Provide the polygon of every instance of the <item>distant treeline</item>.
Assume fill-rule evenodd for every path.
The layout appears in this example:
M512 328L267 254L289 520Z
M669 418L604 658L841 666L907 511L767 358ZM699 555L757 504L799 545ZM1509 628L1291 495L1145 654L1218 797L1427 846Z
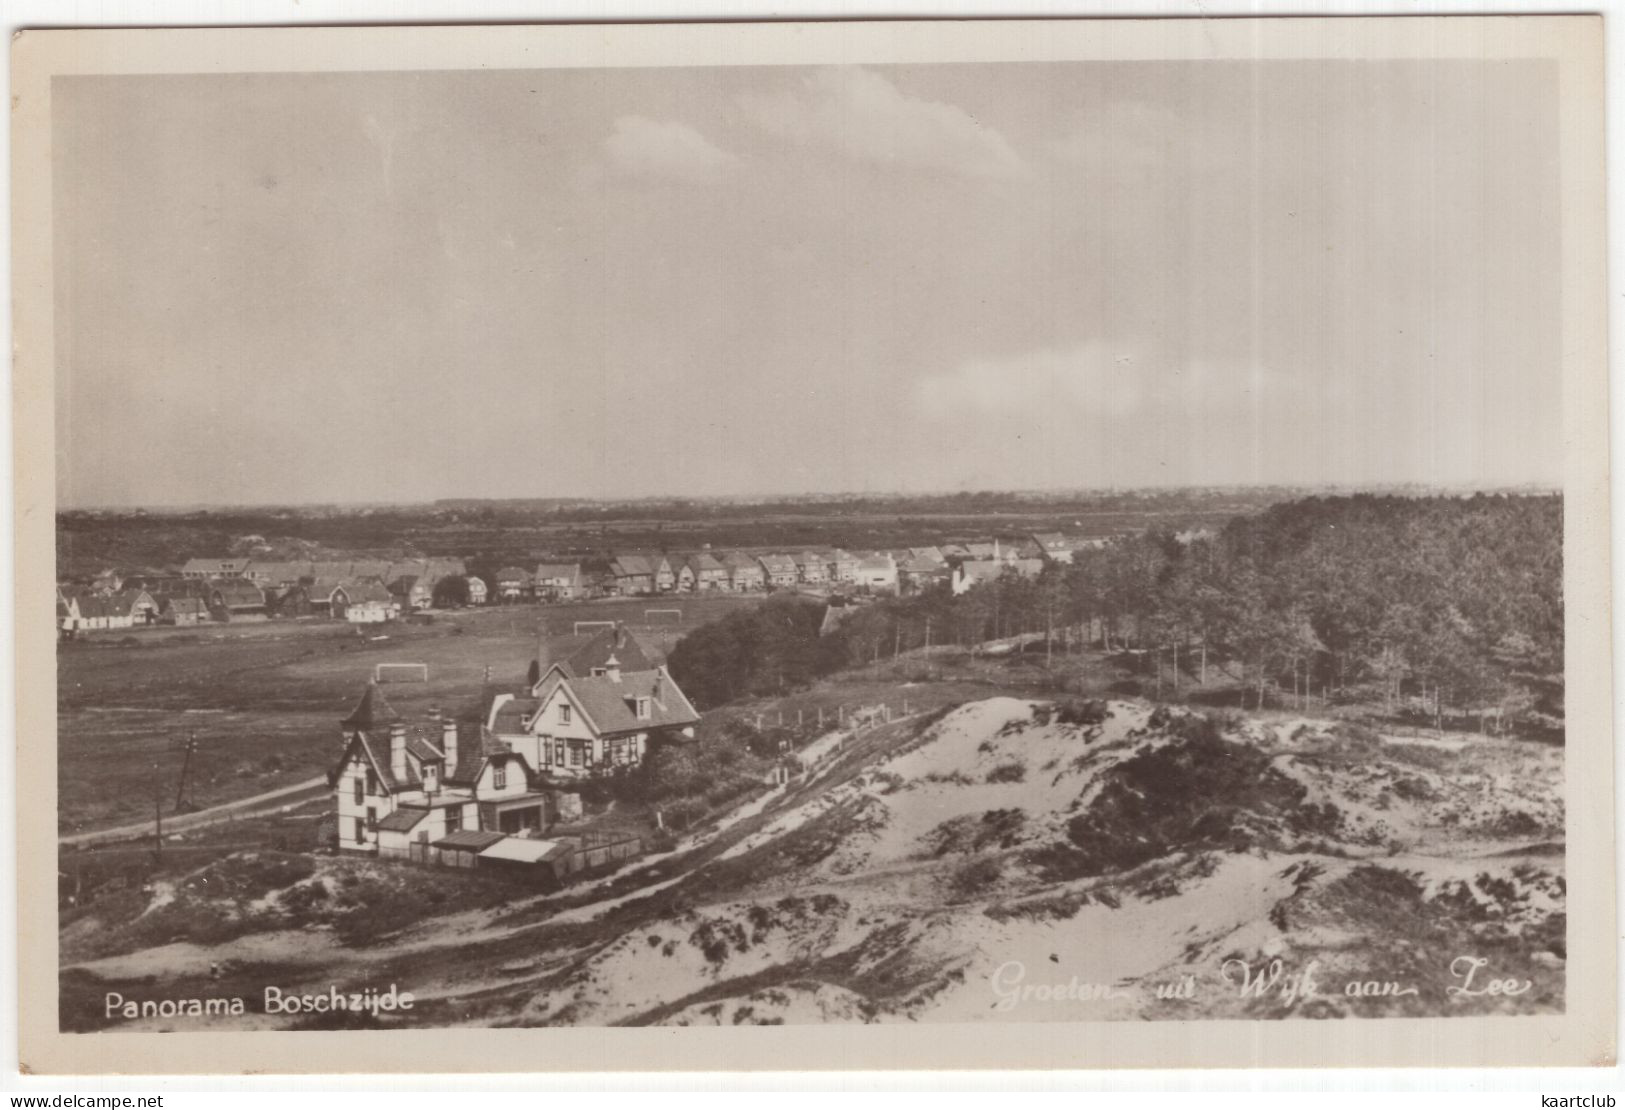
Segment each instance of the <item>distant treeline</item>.
M973 644L1024 633L1088 638L1100 648L1149 652L1175 688L1183 676L1218 667L1264 702L1279 689L1397 705L1402 698L1417 698L1435 714L1495 712L1503 719L1561 715L1563 675L1562 506L1561 496L1482 495L1468 498L1361 496L1306 498L1233 520L1216 536L1184 544L1167 532L1152 530L1077 554L1072 564L1052 564L1032 580L1011 573L954 598L946 588L858 607L830 636L818 637L822 606L790 598L697 630L679 643L671 658L674 676L706 704L781 690L844 667L934 643Z
M1173 528L1203 527L1292 497L1290 490L1259 489L1030 494L1010 492L740 500L670 499L594 503L545 501L458 501L415 506L252 508L163 512L63 511L57 517L58 562L64 573L95 573L109 564L151 570L195 556L248 554L245 536L269 545L271 558L455 556L500 567L552 558L604 559L628 549L683 553L704 547L793 550L821 547L861 549L919 546L1017 536L1034 530L1098 536L1136 530L1155 522Z

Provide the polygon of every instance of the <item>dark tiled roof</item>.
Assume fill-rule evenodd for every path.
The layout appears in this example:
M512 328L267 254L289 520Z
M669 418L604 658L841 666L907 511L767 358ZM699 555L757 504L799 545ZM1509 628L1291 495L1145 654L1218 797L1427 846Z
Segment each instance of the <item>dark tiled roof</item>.
M434 842L434 847L469 851L480 851L504 839L506 834L482 830L461 830L450 834L438 841Z
M383 586L375 581L365 580L351 580L338 587L343 589L349 604L378 603L387 604L393 602L393 595ZM331 597L331 590L326 596Z
M623 673L619 681L604 677L577 677L567 680L568 689L601 735L606 734L692 725L700 718L673 680L660 669L640 672ZM641 719L636 715L635 702L640 697L650 698L650 718Z
M210 594L218 594L223 604L229 608L256 607L264 605L264 596L261 590L251 582L245 579L218 579L210 582Z
M370 729L404 720L389 705L375 682L370 682L353 712L340 722L343 728Z
M605 666L612 655L618 660L623 671L653 670L655 664L649 653L635 636L618 627L602 629L596 632L553 637L544 636L539 643L537 656L538 670L543 674L554 665L561 665L570 676L590 675L593 669Z
M540 703L535 698L514 698L500 706L491 721L491 729L498 734L515 734L523 731L524 721L533 714Z
M471 784L477 781L486 761L492 758L510 757L523 763L523 757L514 753L504 744L482 728L478 736L459 735L457 767L447 774L446 782L457 784Z
M377 827L380 831L403 832L411 831L429 812L425 809L403 806L377 822Z

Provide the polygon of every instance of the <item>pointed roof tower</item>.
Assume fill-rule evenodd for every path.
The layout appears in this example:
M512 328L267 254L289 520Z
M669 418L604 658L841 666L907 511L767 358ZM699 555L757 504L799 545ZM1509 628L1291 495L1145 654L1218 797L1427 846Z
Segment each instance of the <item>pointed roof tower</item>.
M367 730L400 722L404 719L388 704L378 687L376 681L371 680L356 707L349 716L341 721L341 726L345 728Z

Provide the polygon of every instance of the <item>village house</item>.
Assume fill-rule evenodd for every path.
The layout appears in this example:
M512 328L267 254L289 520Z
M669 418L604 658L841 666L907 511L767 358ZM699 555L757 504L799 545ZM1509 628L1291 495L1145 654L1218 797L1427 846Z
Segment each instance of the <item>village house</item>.
M736 592L753 592L765 589L766 575L760 562L750 555L740 552L729 552L722 558L722 562L729 572L731 589Z
M387 703L377 685L370 683L354 711L340 723L346 746L328 778L334 790L339 850L372 853L384 858L428 860L430 851L457 850L458 844L444 845L446 839L468 831L516 832L541 829L550 822L548 795L533 787L533 773L523 757L484 733L464 737L454 720L430 721L427 727L411 728Z
M898 567L895 559L889 552L875 552L869 556L860 558L858 563L856 584L873 592L895 592L898 587Z
M426 579L416 574L404 574L390 581L387 588L397 607L403 613L428 609L432 606L433 596L432 587Z
M653 582L656 592L669 592L675 589L677 582L676 571L672 560L663 554L654 554L646 557L646 561L650 568Z
M774 588L783 588L796 586L798 577L796 561L790 555L778 554L765 554L759 558L767 584Z
M246 567L242 575L266 591L285 590L301 584L314 576L312 564L307 562L271 561L251 560Z
M263 592L251 582L243 578L211 579L208 585L207 604L214 619L224 621L262 619L266 616L265 598Z
M835 549L828 558L826 568L828 580L840 584L855 584L858 579L859 559L843 549Z
M952 576L952 590L955 596L965 593L977 584L992 581L1007 573L1030 579L1037 578L1044 568L1044 561L1037 559L970 560L960 564Z
M114 628L138 627L159 623L160 606L146 590L133 589L120 591L105 598L104 603L109 616L109 627Z
M900 593L913 594L925 591L935 584L948 582L950 578L950 570L947 564L924 556L915 556L898 566L898 588Z
M682 555L671 556L669 561L674 573L675 588L677 592L692 592L696 589L697 575L690 557Z
M181 627L196 625L208 619L208 609L203 599L187 596L168 596L164 601L161 616L163 623Z
M56 616L60 638L70 638L80 630L83 618L78 597L59 588L56 599Z
M946 565L946 557L941 548L934 546L908 548L907 559L912 560L919 560L939 565Z
M690 557L689 564L695 575L695 588L701 592L728 590L730 585L730 574L728 568L711 553L703 551Z
M221 557L223 558L190 558L182 568L183 577L196 579L233 578L242 576L250 561L245 558Z
M539 599L555 601L570 601L586 596L581 564L577 563L542 563L537 566L534 576L534 591Z
M1069 565L1073 560L1074 551L1078 548L1077 542L1059 533L1048 532L1044 533L1033 533L1030 538L1036 547L1040 558Z
M648 595L655 589L655 572L648 559L637 555L622 555L614 558L609 566L616 593L622 596Z
M476 576L470 575L466 577L469 604L482 606L487 603L488 595L488 588L484 580Z
M398 603L389 590L372 580L352 580L335 586L326 598L326 604L332 616L354 624L381 623L395 619L399 614Z
M828 581L828 571L825 557L815 552L807 551L794 556L798 580L804 584L815 585L822 585Z
M487 724L493 736L532 762L550 779L573 779L598 775L641 763L655 742L692 738L699 716L663 666L641 671L625 671L619 658L611 654L594 673L573 676L564 664L550 664L522 704L506 694L494 699Z
M509 566L502 568L495 573L495 600L501 604L513 604L532 596L534 581L530 573L522 568Z

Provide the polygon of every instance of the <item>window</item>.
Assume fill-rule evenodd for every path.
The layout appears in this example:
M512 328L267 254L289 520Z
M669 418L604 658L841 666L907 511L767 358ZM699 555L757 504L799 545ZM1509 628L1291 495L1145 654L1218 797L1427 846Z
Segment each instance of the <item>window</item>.
M353 840L358 843L364 843L366 839L365 832L365 824L362 818L358 817L354 819L353 836Z
M379 793L379 781L376 772L369 769L366 775L366 793L371 796L377 796Z
M366 811L366 828L370 831L375 830L377 825L377 814L376 807L369 806Z
M561 702L558 707L558 719L561 724L567 724L571 723L572 715L571 705Z
M591 677L604 677L608 671L603 667L593 667L591 670Z
M651 716L651 699L648 697L638 697L636 704L636 715L638 719L648 720Z
M499 791L505 789L506 785L506 768L504 764L499 764L493 767L493 785L494 789Z
M362 778L358 776L353 781L354 792L353 799L355 804L359 805L363 803L364 795L364 784Z
M438 764L430 762L425 764L423 769L424 789L431 792L437 790L438 780Z
M445 829L448 835L461 830L463 813L461 806L454 806L446 810Z
M583 751L584 745L579 742L574 742L569 745L570 755L570 764L573 766L581 766L583 759Z

